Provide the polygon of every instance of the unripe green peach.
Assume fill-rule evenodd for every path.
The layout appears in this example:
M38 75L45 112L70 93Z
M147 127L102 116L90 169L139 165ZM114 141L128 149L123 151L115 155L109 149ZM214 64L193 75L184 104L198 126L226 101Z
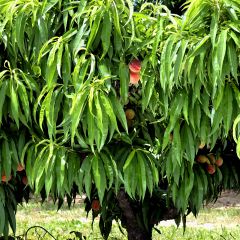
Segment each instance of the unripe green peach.
M196 161L200 163L206 163L210 164L210 162L207 156L203 155L199 155L198 157L197 155Z

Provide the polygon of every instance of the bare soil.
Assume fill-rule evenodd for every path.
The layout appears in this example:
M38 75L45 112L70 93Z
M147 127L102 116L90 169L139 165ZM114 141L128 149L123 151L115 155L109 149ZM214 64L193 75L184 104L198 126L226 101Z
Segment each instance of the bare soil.
M228 190L230 191L224 191L215 203L212 203L208 204L208 207L216 208L227 207L240 207L240 193L238 193Z
M198 227L202 228L211 229L220 228L218 229L227 228L234 228L240 226L240 194L232 191L224 191L215 203L211 203L203 207L196 219L191 213L187 218L187 227ZM175 220L170 220L168 221L164 221L160 222L160 226L168 226L175 225Z

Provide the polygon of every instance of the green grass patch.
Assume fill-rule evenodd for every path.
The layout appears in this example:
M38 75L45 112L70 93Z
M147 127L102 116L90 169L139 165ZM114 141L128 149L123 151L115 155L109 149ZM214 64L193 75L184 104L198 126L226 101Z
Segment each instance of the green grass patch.
M69 210L67 206L65 206L58 211L56 206L52 202L48 202L41 204L37 202L31 202L28 204L24 204L18 208L17 219L17 235L23 235L27 229L35 225L44 227L55 237L59 240L65 240L69 238L73 238L75 234L70 234L71 231L77 231L82 233L88 240L95 239L102 239L98 226L98 219L92 224L91 212L87 219L82 200L81 202L76 204ZM207 240L229 240L240 239L240 208L236 207L230 208L204 208L200 213L197 219L191 215L187 218L187 228L184 235L181 225L178 229L175 225L173 221L162 222L156 227L163 233L160 235L154 230L153 240L188 240L192 239ZM115 222L109 239L116 240L124 240L128 238L119 231L118 226ZM30 239L37 239L32 228L29 232ZM45 240L48 239L46 234Z

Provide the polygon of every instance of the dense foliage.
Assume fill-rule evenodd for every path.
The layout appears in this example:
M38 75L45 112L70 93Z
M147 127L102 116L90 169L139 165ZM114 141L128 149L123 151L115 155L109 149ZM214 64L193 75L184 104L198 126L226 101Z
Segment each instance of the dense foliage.
M235 143L238 139L239 131L238 125L240 104L239 92L240 4L238 0L190 0L185 5L184 15L172 14L166 6L158 3L143 3L136 11L132 0L86 0L72 1L58 0L44 1L32 0L22 1L0 0L0 96L1 149L0 170L2 181L0 188L0 229L0 234L8 235L9 225L15 231L15 214L18 204L24 195L28 200L29 187L44 198L50 194L59 199L60 205L66 194L70 203L77 192L87 194L86 210L93 209L93 217L100 213L100 225L103 235L107 238L113 219L120 219L124 227L128 224L120 197L127 198L140 223L141 228L151 231L153 225L164 219L168 208L176 208L178 213L176 220L181 216L185 219L186 214L191 211L196 215L204 201L215 200L223 188L239 188L239 164L236 154ZM128 65L134 59L138 59L141 66L135 82L131 82L134 75ZM21 164L26 168L22 171L17 171ZM223 165L216 163L223 158ZM240 140L237 151L240 156ZM132 115L124 114L131 110ZM95 200L99 200L101 205L96 204Z

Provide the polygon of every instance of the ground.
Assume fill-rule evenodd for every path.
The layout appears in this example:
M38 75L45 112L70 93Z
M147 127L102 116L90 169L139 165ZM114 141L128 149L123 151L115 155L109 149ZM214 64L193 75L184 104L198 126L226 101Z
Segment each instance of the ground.
M213 239L229 240L240 239L240 196L232 192L228 191L223 193L216 203L205 206L200 213L197 219L191 215L187 217L187 229L184 235L181 226L178 230L173 221L163 221L156 227L162 231L162 235L158 235L155 231L153 240L197 240L208 240ZM39 225L45 228L60 240L65 240L68 238L73 237L73 234L68 234L72 231L78 231L87 236L87 240L96 239L102 239L99 232L97 220L91 229L91 213L87 219L83 207L83 199L79 197L76 204L70 210L65 206L57 212L55 207L51 201L44 203L43 205L37 200L32 201L27 205L20 206L17 215L17 223L18 235L22 234L30 227L34 225ZM127 238L121 234L116 223L115 223L109 240L125 240ZM34 237L32 239L37 240Z
M222 226L230 228L231 227L236 227L236 225L240 225L240 194L230 191L224 191L215 203L211 203L205 206L204 207L197 218L196 219L193 215L189 215L187 218L187 226L190 227L202 227L206 228L211 229ZM162 221L159 226L168 226L173 225L176 223L174 221L170 220L168 221ZM214 215L212 217L208 216L210 215Z

